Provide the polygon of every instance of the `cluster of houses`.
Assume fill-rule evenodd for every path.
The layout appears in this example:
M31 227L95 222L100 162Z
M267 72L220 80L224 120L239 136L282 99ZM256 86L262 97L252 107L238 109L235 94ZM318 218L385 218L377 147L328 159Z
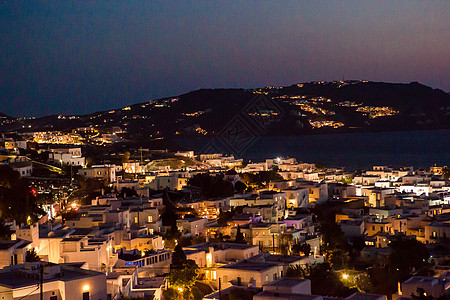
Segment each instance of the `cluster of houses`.
M122 296L161 300L168 285L165 275L169 272L173 253L165 244L163 237L171 228L162 224L161 216L167 204L162 193L156 194L151 191L172 190L196 194L195 187L188 186L189 178L206 171L220 174L234 186L243 179L241 174L275 170L280 178L266 183L264 188L255 187L249 192L235 192L234 196L215 198L188 197L174 204L181 211L190 211L176 221L176 226L182 237L203 237L204 242L183 247L186 258L194 261L204 274L203 280L216 291L203 299L217 299L229 293L242 290L256 291L253 299L323 299L327 295L311 295L311 281L285 277L288 267L299 265L310 265L325 261L321 249L322 238L311 211L312 207L331 201L347 204L334 219L350 242L354 238L364 239L365 248L360 252L362 257L370 259L389 254L389 241L398 234L410 236L430 246L441 245L445 247L450 234L450 184L442 178L443 168L434 167L427 171L410 168L393 169L382 165L355 175L340 169L317 169L314 164L299 163L294 159L276 158L243 166L243 160L219 154L194 155L193 151L177 152L175 156L192 160L197 163L187 168L173 169L168 165L155 172L150 172L137 161L129 161L120 165L110 164L86 166L86 160L79 147L51 149L49 160L55 164L79 167L78 176L101 180L113 187L117 193L103 194L92 200L90 205L73 205L72 217L44 218L34 224L13 225L14 232L10 240L0 242L0 292L5 299L21 299L27 296L37 297L42 289L45 299L118 299ZM444 264L450 259L450 251L432 255L436 264L442 271L435 277L412 277L401 284L397 297L408 298L419 287L436 298L449 292L449 268ZM345 299L386 299L385 295L356 293ZM310 253L293 255L292 249L295 244L309 244ZM239 211L226 220L218 223L221 212ZM134 196L118 193L125 188L134 191ZM41 261L29 260L30 253L34 253ZM241 234L245 242L235 242Z

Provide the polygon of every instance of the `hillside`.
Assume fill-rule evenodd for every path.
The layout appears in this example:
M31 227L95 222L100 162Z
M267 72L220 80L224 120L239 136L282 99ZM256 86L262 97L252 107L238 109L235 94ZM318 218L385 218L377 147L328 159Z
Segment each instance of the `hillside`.
M19 119L0 116L4 120L0 125L0 131L36 131L53 130L68 131L78 127L95 126L106 130L114 126L119 126L127 131L129 135L152 139L161 138L203 136L212 136L221 133L225 129L245 128L260 135L287 135L363 131L381 131L450 128L450 94L416 83L404 84L358 81L338 82L317 82L297 84L286 87L269 87L251 90L237 89L217 89L199 90L175 97L155 100L118 109L79 116L50 116L32 119Z

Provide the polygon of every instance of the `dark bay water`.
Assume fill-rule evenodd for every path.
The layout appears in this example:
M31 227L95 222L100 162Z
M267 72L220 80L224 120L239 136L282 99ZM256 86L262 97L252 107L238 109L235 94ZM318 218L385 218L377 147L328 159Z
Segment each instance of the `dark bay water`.
M253 161L261 161L267 158L280 157L296 157L299 161L310 162L324 162L327 166L344 167L350 169L367 168L373 165L392 165L393 167L406 166L422 167L427 168L433 165L450 165L450 129L444 130L388 132L364 133L357 133L326 135L312 135L277 137L260 137L247 144L242 151L238 152L225 145L224 151L237 157ZM194 149L196 153L206 151L213 152L208 145L212 141L208 139L179 139L175 142L188 149Z

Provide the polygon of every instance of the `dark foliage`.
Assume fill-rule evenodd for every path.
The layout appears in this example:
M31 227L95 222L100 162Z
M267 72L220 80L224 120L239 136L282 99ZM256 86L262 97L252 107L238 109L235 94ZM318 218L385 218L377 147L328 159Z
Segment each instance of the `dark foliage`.
M35 262L40 261L40 259L35 250L33 248L32 250L28 250L26 253L26 262Z
M244 183L240 181L238 181L236 182L234 187L236 192L238 193L242 193L247 189L247 185Z
M304 242L302 243L293 245L292 250L294 255L302 255L309 256L311 252L311 247L308 243Z
M330 264L326 263L323 263L314 265L311 266L307 265L303 266L299 265L291 266L288 269L286 273L286 277L300 278L305 279L311 279L311 290L312 294L319 295L325 295L339 297L346 297L357 291L356 289L352 289L345 287L339 279L337 273L333 272Z
M239 225L238 224L237 229L235 240L236 243L245 244L246 244L245 238L244 237L242 233Z
M31 218L30 222L36 222L39 216L40 215L46 214L38 207L36 199L29 186L27 179L20 177L19 173L13 170L8 166L0 166L0 217L16 220L19 224L27 222L29 217Z
M389 259L390 265L393 269L398 270L400 277L403 280L408 278L414 270L417 270L422 267L425 266L429 256L426 246L422 243L412 238L405 236L398 236L388 245L392 248L392 252Z
M182 268L185 263L186 263L187 259L185 254L183 250L181 245L177 245L174 250L174 252L172 258L172 263L171 268Z
M133 189L125 187L121 189L121 190L118 194L119 197L136 197L138 196L137 192Z
M269 170L271 171L262 171L255 174L251 173L244 173L240 175L242 179L247 186L254 187L262 188L267 186L271 180L272 181L283 180L283 177L275 171L273 170Z
M229 197L234 194L234 189L232 184L228 181L224 180L224 176L222 174L213 176L207 173L197 174L190 178L187 185L201 189L201 197L214 198Z

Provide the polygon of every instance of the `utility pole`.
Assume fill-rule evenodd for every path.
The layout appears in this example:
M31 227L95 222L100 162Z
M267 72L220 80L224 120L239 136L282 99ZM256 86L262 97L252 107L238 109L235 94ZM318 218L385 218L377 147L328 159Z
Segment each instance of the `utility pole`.
M221 300L221 279L219 276L219 300Z
M273 252L275 255L275 234L272 235L273 239Z
M41 265L40 270L40 300L43 300L43 279L44 271L44 267L45 266Z
M143 151L142 147L139 148L140 152L140 163L142 164L143 157L142 156L142 151Z

